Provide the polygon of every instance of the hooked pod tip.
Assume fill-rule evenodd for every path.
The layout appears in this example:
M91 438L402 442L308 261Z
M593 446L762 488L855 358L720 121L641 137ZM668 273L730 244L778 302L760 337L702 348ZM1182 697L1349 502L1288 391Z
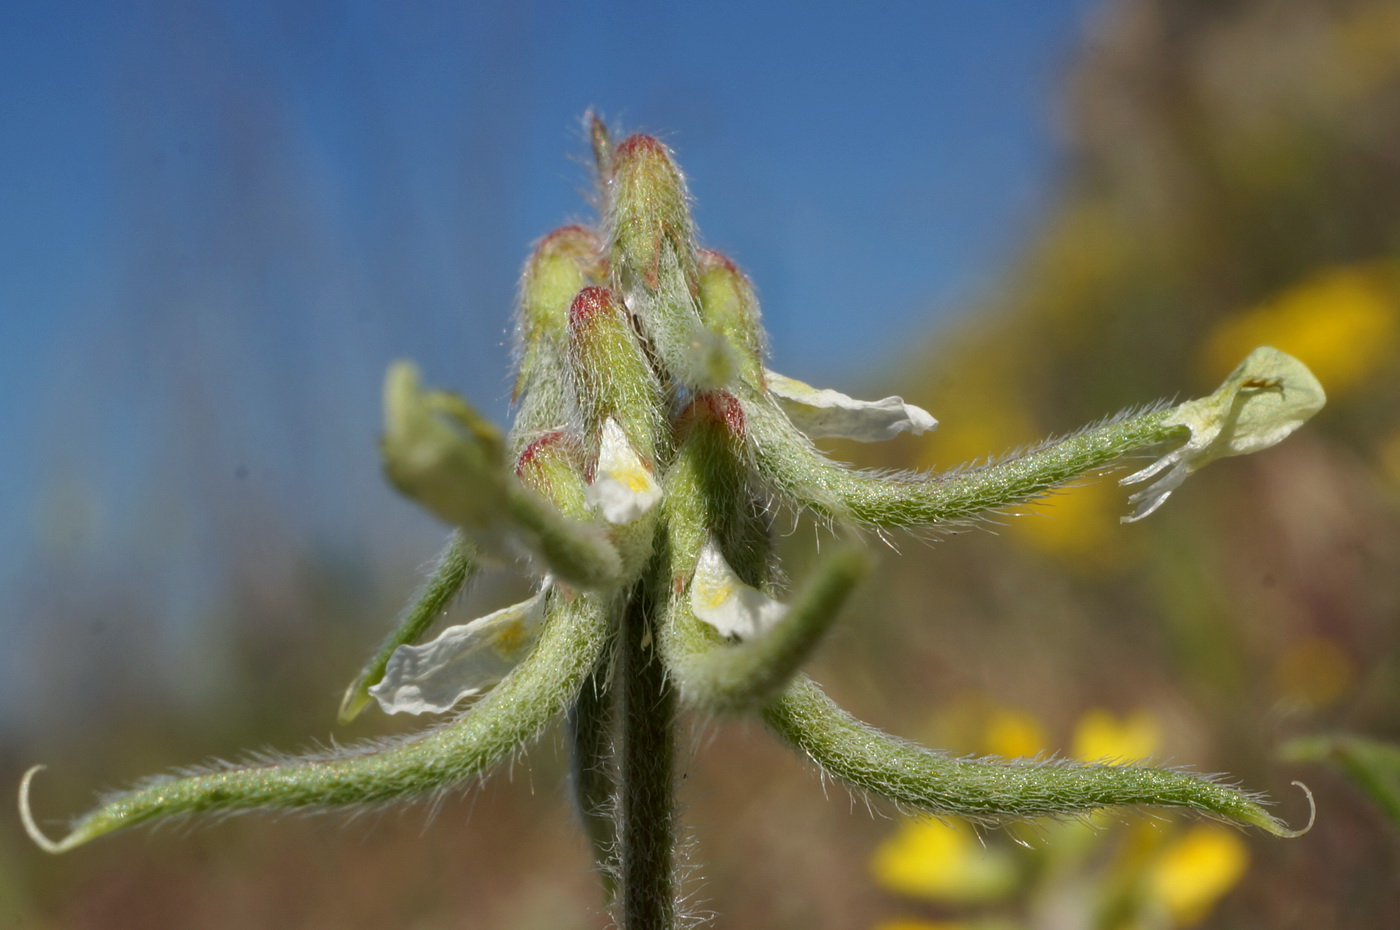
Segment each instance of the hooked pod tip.
M61 853L72 847L71 836L60 842L51 841L39 828L32 814L29 797L31 781L36 774L47 767L40 764L32 767L23 775L19 788L18 801L18 812L25 831L33 842L46 852L53 854Z

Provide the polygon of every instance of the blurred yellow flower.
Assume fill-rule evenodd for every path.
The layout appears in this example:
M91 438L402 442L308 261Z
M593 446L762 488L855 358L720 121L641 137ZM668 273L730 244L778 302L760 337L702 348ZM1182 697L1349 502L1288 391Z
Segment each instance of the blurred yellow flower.
M1145 711L1139 711L1120 719L1107 710L1096 709L1088 712L1077 723L1073 736L1073 756L1083 761L1098 761L1116 764L1138 762L1148 758L1156 751L1160 740L1160 727L1155 718Z
M1024 409L1021 400L1004 385L989 388L996 393L983 396L974 396L972 392L947 404L947 412L940 411L942 421L938 430L925 437L919 464L926 468L945 468L952 462L972 462L995 458L1031 441L1037 434L1036 428Z
M1048 738L1039 720L1029 713L1008 707L997 707L990 712L984 728L982 747L987 754L1011 758L1033 757L1047 750Z
M1015 889L1018 878L1014 862L1004 851L983 845L969 826L961 822L944 822L927 818L905 820L893 835L878 846L871 860L871 873L876 883L886 890L910 897L956 903L976 903L998 900Z
M1394 357L1400 301L1394 276L1388 266L1377 264L1336 267L1318 272L1261 305L1224 320L1207 339L1204 361L1211 377L1225 373L1245 353L1257 345L1271 345L1302 360L1334 397L1354 387Z
M1037 501L1009 523L1015 535L1042 552L1065 559L1076 568L1092 571L1110 568L1119 563L1126 550L1119 544L1110 544L1119 526L1119 519L1128 509L1125 494L1111 481L1097 481L1075 487L1058 490Z
M1221 897L1236 885L1246 872L1249 860L1247 848L1236 832L1216 824L1196 824L1172 841L1155 864L1148 877L1148 893L1168 914L1176 926L1190 926L1202 920Z

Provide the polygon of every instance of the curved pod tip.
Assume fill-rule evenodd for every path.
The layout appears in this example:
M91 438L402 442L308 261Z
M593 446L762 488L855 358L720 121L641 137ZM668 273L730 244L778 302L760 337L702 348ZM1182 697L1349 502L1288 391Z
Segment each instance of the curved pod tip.
M75 835L71 834L58 842L51 841L39 828L32 814L29 797L31 781L36 774L47 767L40 764L32 767L23 775L19 788L18 801L18 812L24 829L32 841L47 853L56 854L64 852L79 844L82 840L76 840Z
M1317 811L1315 798L1310 788L1301 781L1295 780L1290 783L1303 790L1309 806L1309 815L1307 823L1303 827L1296 829L1289 829L1279 824L1277 828L1270 831L1283 838L1293 838L1300 837L1310 832L1314 825Z

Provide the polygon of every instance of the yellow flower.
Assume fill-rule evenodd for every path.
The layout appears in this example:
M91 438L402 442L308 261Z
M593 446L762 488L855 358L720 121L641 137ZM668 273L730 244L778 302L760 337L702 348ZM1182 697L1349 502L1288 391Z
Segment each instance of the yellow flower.
M1004 851L984 846L966 824L925 819L910 819L902 823L897 832L878 847L871 861L871 873L877 884L889 891L910 897L958 903L972 903L998 900L1014 889L1017 879L1014 862Z
M1110 543L1111 535L1116 531L1124 506L1124 494L1110 482L1095 482L1079 486L1060 489L1038 500L1008 524L1018 537L1044 553L1061 558L1068 565L1090 574L1113 568L1121 562L1125 550L1119 542Z
M986 753L1007 758L1022 758L1035 756L1045 751L1048 744L1046 733L1039 720L1029 713L1006 707L998 707L989 712L982 739L983 747Z
M1124 764L1142 761L1153 754L1160 742L1160 726L1148 712L1138 711L1121 720L1107 710L1097 709L1086 713L1077 724L1073 737L1073 756L1084 761Z
M1265 303L1224 320L1210 337L1205 349L1205 361L1212 374L1224 373L1245 352L1256 345L1271 345L1302 360L1334 396L1348 391L1394 357L1400 301L1393 274L1383 265L1354 265L1323 270L1307 278Z
M1178 926L1190 926L1202 920L1221 897L1237 884L1247 869L1249 859L1246 845L1233 830L1213 824L1196 824L1171 843L1154 866L1148 878L1149 893Z

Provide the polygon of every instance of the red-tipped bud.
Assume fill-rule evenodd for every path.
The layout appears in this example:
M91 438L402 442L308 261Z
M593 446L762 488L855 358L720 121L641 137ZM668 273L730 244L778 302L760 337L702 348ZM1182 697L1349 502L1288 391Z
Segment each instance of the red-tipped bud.
M562 429L543 434L528 444L516 460L515 471L522 483L566 512L581 513L587 508L584 498L585 478L584 471L579 462L581 455L577 438Z
M652 136L632 135L620 142L613 151L611 160L612 178L611 214L613 226L610 253L624 284L634 277L653 292L661 287L667 250L673 252L677 269L684 279L685 289L693 289L694 265L693 231L684 180L665 146Z
M600 239L594 231L578 225L569 225L556 230L539 241L526 265L522 276L517 337L519 341L520 365L512 400L517 400L538 387L551 394L548 385L558 379L556 360L564 340L570 301L580 289L605 276L606 262L602 255ZM535 411L540 417L533 427L557 422L558 411L551 402L547 411Z
M592 281L601 279L604 271L599 238L592 230L577 224L559 228L540 240L526 265L522 279L521 294L522 336L527 346L542 337L555 338L562 335L567 317L567 310L574 295Z
M734 440L743 440L746 434L746 416L742 405L738 398L730 392L718 391L699 392L681 414L680 419L682 428L706 424L720 428Z
M633 327L629 312L618 297L606 287L587 287L575 296L569 310L567 365L579 406L590 429L597 430L607 418L616 418L624 424L645 457L650 458L654 446L651 438L659 427L662 393L659 382Z
M728 258L717 252L703 250L698 253L700 313L705 326L723 335L736 354L740 373L751 385L762 386L764 382L763 367L765 340L759 320L758 303L750 282Z
M592 325L594 318L601 314L617 320L622 320L625 310L612 292L607 288L596 286L582 288L574 297L569 306L568 323L571 334L578 338L580 329Z

